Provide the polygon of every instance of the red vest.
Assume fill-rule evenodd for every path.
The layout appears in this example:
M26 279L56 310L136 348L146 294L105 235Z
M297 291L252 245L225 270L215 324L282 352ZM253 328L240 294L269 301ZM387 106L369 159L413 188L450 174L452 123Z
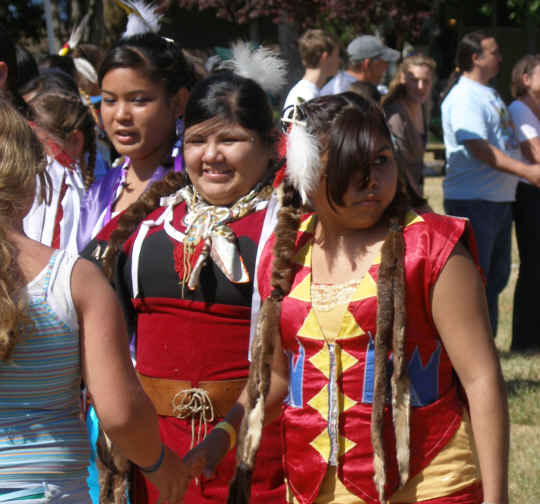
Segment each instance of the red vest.
M379 502L373 479L373 453L370 432L374 370L373 338L376 330L378 260L371 266L351 300L335 344L335 353L330 351L312 310L310 289L311 279L311 248L315 219L311 216L303 221L297 237L297 265L291 290L282 303L281 338L283 349L289 356L289 394L283 420L284 459L288 482L300 503L311 503L317 496L330 459L331 444L328 427L331 362L335 355L337 401L339 408L337 431L339 440L337 456L339 478L350 491L369 503ZM406 353L411 384L411 417L410 478L422 470L447 443L460 425L463 406L459 393L459 384L431 317L430 292L456 244L468 228L466 220L431 214L418 215L410 212L404 232L406 289ZM385 409L384 428L387 480L386 495L390 496L398 488L398 472L395 454L391 407ZM263 299L269 294L269 283L272 243L268 243L259 268L259 282ZM470 251L475 254L472 232L467 231Z

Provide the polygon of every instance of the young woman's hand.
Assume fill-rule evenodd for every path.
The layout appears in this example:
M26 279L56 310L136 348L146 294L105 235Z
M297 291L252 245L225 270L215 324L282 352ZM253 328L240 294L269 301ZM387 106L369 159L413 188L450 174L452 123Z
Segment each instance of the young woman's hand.
M163 461L159 469L151 473L144 473L145 477L159 490L159 497L158 504L164 503L173 504L182 503L190 478L187 466L182 461L177 454L165 446L165 453Z
M213 479L216 473L217 467L226 455L230 447L230 439L228 433L222 429L213 429L204 440L187 453L183 460L190 478L195 478L202 474L208 479Z

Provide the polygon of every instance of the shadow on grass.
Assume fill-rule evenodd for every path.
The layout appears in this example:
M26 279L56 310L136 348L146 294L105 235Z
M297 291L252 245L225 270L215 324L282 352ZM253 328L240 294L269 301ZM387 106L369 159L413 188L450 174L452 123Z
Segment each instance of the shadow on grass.
M517 378L506 381L510 419L512 424L535 426L540 426L540 380L534 379L521 379Z
M519 351L505 350L498 350L499 357L502 359L505 359L521 357L540 357L540 347L536 347L530 350Z
M522 379L512 379L505 382L506 383L507 390L509 397L516 396L521 396L524 392L529 393L540 393L540 380Z

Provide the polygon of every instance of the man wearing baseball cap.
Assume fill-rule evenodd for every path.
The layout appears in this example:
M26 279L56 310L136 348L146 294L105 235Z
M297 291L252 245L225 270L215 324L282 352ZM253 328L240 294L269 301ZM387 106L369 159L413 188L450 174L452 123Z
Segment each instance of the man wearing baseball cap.
M376 37L372 35L361 35L352 40L347 47L348 65L346 71L341 71L324 86L321 91L321 95L325 95L336 94L347 91L355 81L364 82L366 86L373 87L373 92L380 97L376 87L380 82L389 62L394 62L398 60L400 56L399 52L386 46Z

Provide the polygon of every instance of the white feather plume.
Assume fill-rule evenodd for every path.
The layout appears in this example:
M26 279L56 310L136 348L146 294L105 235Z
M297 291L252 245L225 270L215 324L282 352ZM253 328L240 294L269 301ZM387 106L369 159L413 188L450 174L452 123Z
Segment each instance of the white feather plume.
M93 65L89 61L84 58L74 58L74 64L78 73L85 77L89 81L97 85L98 80L98 76L96 71Z
M139 34L150 32L158 33L160 28L160 24L163 16L157 12L156 12L154 4L147 4L142 0L121 0L122 3L127 6L130 11L126 28L122 36L124 38Z
M309 197L320 182L322 171L322 166L317 138L306 130L305 126L297 123L293 123L287 139L287 156L286 175L290 182L298 191L302 199L303 204L308 203Z
M232 45L232 70L237 74L254 80L268 93L273 94L277 94L286 83L286 63L273 51L264 47L253 49L247 42L239 41Z
M84 30L88 23L89 19L91 13L89 11L83 18L79 24L73 29L67 42L70 49L73 49L77 47L82 37Z

